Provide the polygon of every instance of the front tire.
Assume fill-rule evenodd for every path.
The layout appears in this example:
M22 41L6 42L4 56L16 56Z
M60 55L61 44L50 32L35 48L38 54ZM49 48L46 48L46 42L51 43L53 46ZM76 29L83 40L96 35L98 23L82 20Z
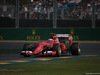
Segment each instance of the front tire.
M53 51L56 51L56 55L57 57L61 56L61 50L62 52L60 44L54 44L53 47Z
M27 56L26 51L32 51L32 45L28 43L26 43L25 45L24 43L23 50L21 51L25 51L24 55L23 53L24 57L30 57L32 55L28 55Z
M70 48L70 52L71 50L72 55L80 55L80 44L78 43L72 43L71 47Z

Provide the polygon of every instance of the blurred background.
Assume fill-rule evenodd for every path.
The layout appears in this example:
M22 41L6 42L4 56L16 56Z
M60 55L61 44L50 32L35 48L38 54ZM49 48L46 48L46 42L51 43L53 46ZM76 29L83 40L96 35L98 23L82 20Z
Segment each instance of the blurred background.
M38 25L34 27L39 27L39 26L37 23L34 23L34 24L30 21L35 20L41 21L42 20L43 20L42 24L44 26L40 26L41 27L52 27L56 28L58 24L58 27L66 27L67 24L70 27L69 24L75 24L76 23L72 22L78 20L81 24L85 19L86 21L84 22L88 22L85 24L89 24L85 26L88 27L96 27L96 26L98 27L99 25L93 22L100 20L100 0L0 0L0 17L1 19L6 18L3 20L7 20L9 17L10 21L9 22L13 21L13 25L11 25L12 23L11 24L9 23L11 26L12 27L17 27L15 28L23 27L25 26L26 28L26 24L24 24L24 21L28 21L25 23L28 23L30 27L35 24L36 24ZM43 24L46 24L48 21L48 25L46 26L44 25ZM9 25L7 24L6 23L5 28L6 26L7 25L8 28ZM66 23L66 24L61 23L62 22ZM65 22L69 21L68 23ZM5 25L1 26L0 27L2 27ZM60 26L59 23L60 20ZM73 25L73 26L71 25L73 27L75 26ZM58 22L57 22L56 21L58 20ZM86 25L81 25L84 26ZM51 21L52 20L54 21ZM82 21L79 21L80 20ZM22 24L24 25L21 25ZM79 26L80 28L80 25Z
M41 39L45 40L44 39L44 37L47 39L46 36L48 36L49 33L70 33L74 35L74 34L76 35L75 38L77 38L81 40L100 40L98 36L98 35L100 31L99 26L100 28L100 0L0 0L0 40L26 40L38 38L38 40ZM43 36L41 35L45 33L46 35ZM85 37L87 38L82 38ZM24 29L21 29L22 28Z

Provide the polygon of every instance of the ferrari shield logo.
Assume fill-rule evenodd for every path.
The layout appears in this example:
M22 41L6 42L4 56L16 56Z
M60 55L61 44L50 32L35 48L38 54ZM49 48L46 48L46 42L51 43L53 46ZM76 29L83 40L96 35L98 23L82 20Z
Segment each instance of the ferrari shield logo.
M37 30L32 30L32 34L35 35L36 31Z

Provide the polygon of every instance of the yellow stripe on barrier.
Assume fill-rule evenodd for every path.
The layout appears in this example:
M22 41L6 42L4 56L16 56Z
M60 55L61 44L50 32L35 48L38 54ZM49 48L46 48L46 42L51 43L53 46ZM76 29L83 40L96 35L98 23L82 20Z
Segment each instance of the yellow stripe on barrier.
M61 58L73 58L71 57L58 57Z
M39 60L44 61L53 60L51 59L35 59L33 60Z
M15 62L19 62L21 63L26 62L30 62L28 61L12 61Z
M10 64L12 63L0 63L0 65Z

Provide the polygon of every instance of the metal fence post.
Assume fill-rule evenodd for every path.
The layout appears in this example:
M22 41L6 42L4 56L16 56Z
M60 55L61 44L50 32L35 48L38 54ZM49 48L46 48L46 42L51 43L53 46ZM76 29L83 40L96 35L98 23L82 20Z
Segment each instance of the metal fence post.
M50 17L50 8L47 9L48 13L47 12L48 16L47 18L49 21Z
M57 9L56 0L53 0L53 28L56 28L57 26Z
M95 0L92 0L92 28L95 28Z
M15 19L15 27L18 28L19 28L19 0L16 0L16 10L15 14L16 12Z
M32 19L31 14L31 8L29 8L29 19Z
M64 12L64 8L62 8L61 13L61 18L64 19L64 14L65 16Z

